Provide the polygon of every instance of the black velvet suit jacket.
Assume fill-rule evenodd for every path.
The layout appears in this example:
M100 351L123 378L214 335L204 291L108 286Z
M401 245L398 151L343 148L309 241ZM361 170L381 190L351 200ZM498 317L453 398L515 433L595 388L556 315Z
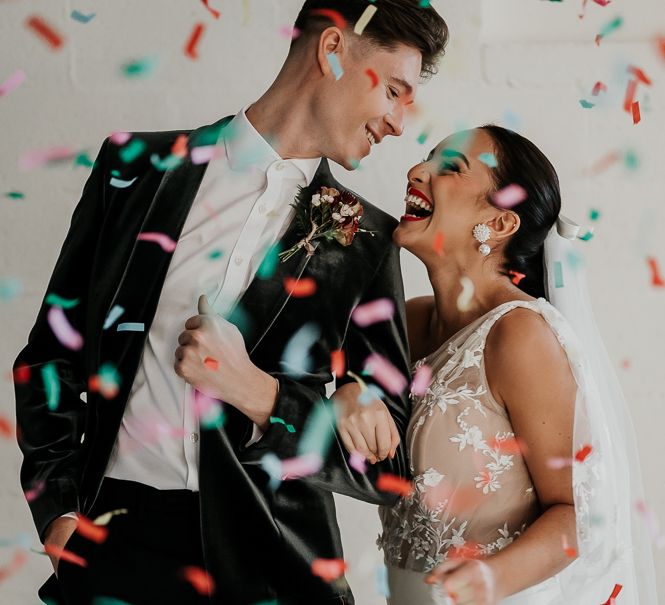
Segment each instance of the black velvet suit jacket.
M259 462L268 451L284 459L297 455L297 445L309 413L325 399L325 384L331 381L330 351L344 349L349 369L359 374L368 355L373 351L387 358L407 377L409 370L399 252L390 238L397 221L365 200L362 226L376 235L359 234L349 248L334 242L322 242L312 258L302 252L280 266L270 279L255 278L239 302L234 314L254 363L281 381L275 415L296 427L295 434L274 423L257 444L244 448L251 422L228 405L225 427L202 431L200 446L200 492L204 549L208 571L215 577L220 604L249 604L277 597L299 603L354 602L345 582L328 584L310 573L313 559L343 557L332 492L338 492L375 504L392 504L396 496L379 491L374 484L380 471L407 476L405 448L401 445L394 460L371 467L365 476L350 468L341 442L336 436L322 470L302 480L286 481L273 493ZM48 325L46 301L14 366L27 364L31 371L29 381L16 381L17 417L24 460L20 477L25 491L42 483L42 494L29 504L41 538L51 520L70 510L89 511L95 499L113 448L122 416L157 305L171 256L155 244L137 241L139 232L162 232L177 241L208 164L193 165L189 157L177 167L161 173L148 162L151 155L167 156L177 136L187 134L189 148L214 143L229 118L195 130L133 134L147 144L142 157L129 164L122 163L118 147L106 139L72 217L71 225L46 292L80 301L65 314L86 341L78 353L61 346ZM322 333L312 350L312 371L297 381L283 372L280 361L286 342L306 322L316 322ZM360 329L349 319L355 306L383 297L395 300L395 319ZM109 402L88 387L88 380L105 362L116 366L122 379L119 394ZM59 406L49 410L40 369L47 363L55 363L61 387ZM109 311L115 303L125 308L122 321L145 323L145 332L120 332L102 327ZM305 298L289 297L283 285L285 277L310 276L317 282L316 294ZM406 393L384 399L404 440L409 411ZM323 160L308 191L323 185L344 189L331 175L327 161ZM283 250L303 237L292 222L281 240ZM129 188L111 187L110 178L117 175L126 180L137 179ZM87 404L79 397L86 391Z

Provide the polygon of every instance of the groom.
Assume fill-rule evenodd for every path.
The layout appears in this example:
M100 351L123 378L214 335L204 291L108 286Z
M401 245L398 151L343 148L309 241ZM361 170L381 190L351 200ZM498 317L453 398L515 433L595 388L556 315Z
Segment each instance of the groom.
M325 561L343 558L332 493L339 492L373 503L391 503L396 496L375 486L379 473L408 474L404 450L391 445L391 456L362 473L350 465L339 435L334 434L322 464L301 478L285 480L275 489L269 466L299 456L304 432L316 446L326 435L311 433L312 419L324 406L325 385L332 380L331 359L343 359L349 374L336 368L338 386L362 372L371 353L389 361L401 379L391 388L383 379L384 403L374 403L376 439L355 438L358 449L385 449L388 411L403 438L409 415L404 385L409 371L398 251L390 242L395 220L367 202L345 195L338 241L321 239L304 246L286 261L275 255L301 243L308 234L290 206L296 196L306 205L322 186L346 192L330 173L327 158L351 170L386 136L401 136L405 108L413 99L420 76L433 73L447 41L447 26L435 11L416 0L383 0L360 36L352 29L369 4L363 0L307 0L296 22L298 35L275 82L258 101L233 116L191 131L132 133L129 140L106 139L83 191L36 322L14 366L19 443L24 455L21 478L39 534L57 572L42 588L40 596L64 604L102 603L353 603L342 569L327 576ZM395 302L394 318L362 327L349 319L355 307L384 297ZM360 233L348 212L363 213ZM342 413L357 419L362 412L346 409ZM94 527L85 521L103 516Z

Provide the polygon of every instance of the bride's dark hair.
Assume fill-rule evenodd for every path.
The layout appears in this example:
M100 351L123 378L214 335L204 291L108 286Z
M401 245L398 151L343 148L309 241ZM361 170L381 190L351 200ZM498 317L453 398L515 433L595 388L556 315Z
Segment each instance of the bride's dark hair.
M547 158L531 141L512 131L496 125L490 124L479 127L493 139L497 167L491 170L493 181L497 191L511 184L518 184L527 192L527 199L511 209L520 217L521 223L519 230L514 234L506 246L504 252L506 260L502 269L506 275L511 269L525 275L518 285L521 290L534 297L545 297L543 260L544 242L550 230L555 223L561 208L561 199L558 176L553 166ZM488 203L493 204L492 199L488 196Z

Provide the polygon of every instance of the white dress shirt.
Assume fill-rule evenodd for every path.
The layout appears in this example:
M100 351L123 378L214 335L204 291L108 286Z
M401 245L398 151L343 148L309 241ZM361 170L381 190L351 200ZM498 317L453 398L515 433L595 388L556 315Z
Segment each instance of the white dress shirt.
M223 130L219 144L225 152L210 162L185 223L167 273L152 325L148 333L142 357L126 407L113 453L106 471L106 477L139 482L160 489L181 489L198 490L199 425L193 404L193 388L175 373L173 365L178 336L184 329L185 320L197 313L197 300L202 293L220 315L227 313L251 283L267 249L279 239L286 229L294 211L290 205L296 196L298 186L307 186L312 181L321 159L282 159L246 118L245 107Z

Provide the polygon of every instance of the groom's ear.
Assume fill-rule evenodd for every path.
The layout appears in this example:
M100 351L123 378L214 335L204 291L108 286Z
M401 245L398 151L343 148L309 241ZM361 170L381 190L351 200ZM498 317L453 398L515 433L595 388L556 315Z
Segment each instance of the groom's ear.
M514 235L519 229L521 222L519 215L512 211L504 211L487 223L492 231L492 240L498 241L502 241Z
M320 34L318 43L317 54L317 60L322 73L325 77L333 72L333 67L327 55L335 54L340 64L347 50L347 43L343 31L337 27L328 27Z

